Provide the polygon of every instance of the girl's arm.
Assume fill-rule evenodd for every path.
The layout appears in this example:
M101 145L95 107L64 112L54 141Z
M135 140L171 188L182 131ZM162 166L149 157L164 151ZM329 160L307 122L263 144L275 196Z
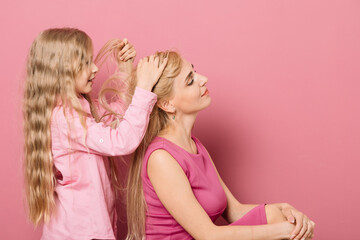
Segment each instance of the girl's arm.
M167 63L167 58L160 65L158 58L151 56L139 62L137 70L138 82L132 101L129 107L126 111L123 119L115 129L113 129L103 123L98 123L89 115L86 119L86 130L81 122L79 116L74 110L72 116L69 112L66 119L64 111L59 111L62 107L53 113L57 127L52 129L52 133L56 132L60 132L60 136L61 148L67 152L72 151L80 151L109 156L126 155L134 152L142 140L144 136L152 109L156 102L157 96L150 91L159 78Z
M150 92L140 88L136 88L132 101L129 107L126 111L122 121L119 123L118 127L114 129L101 122L97 123L93 117L89 114L86 118L86 123L87 129L85 129L81 123L79 115L74 110L72 115L68 112L65 117L62 107L56 108L53 114L52 134L59 133L60 142L64 151L79 151L108 156L125 155L133 153L140 143L145 133L149 119L149 116L156 101L156 95Z
M196 239L204 239L208 240L217 239L269 240L276 239L289 239L290 234L294 227L293 225L285 221L280 223L255 226L216 226L211 220L205 211L194 196L189 182L185 174L180 166L174 158L167 152L163 150L157 150L152 153L148 161L147 171L150 180L158 197L168 211L184 229Z

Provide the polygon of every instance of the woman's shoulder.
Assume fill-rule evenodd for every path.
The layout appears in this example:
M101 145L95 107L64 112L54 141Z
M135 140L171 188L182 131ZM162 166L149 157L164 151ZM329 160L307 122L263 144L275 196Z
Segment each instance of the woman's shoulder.
M156 136L151 142L147 148L145 154L145 158L147 158L155 151L161 149L165 150L167 149L165 139Z
M185 155L181 153L177 147L167 139L160 137L155 137L148 147L145 153L144 158L144 169L146 169L150 161L154 166L161 165L177 162L183 170L187 176L188 174L188 168Z
M156 136L149 145L146 151L144 157L146 163L150 157L154 158L155 157L170 157L175 159L176 161L181 162L183 161L183 154L181 153L181 149L176 145L170 141L165 138L157 136Z

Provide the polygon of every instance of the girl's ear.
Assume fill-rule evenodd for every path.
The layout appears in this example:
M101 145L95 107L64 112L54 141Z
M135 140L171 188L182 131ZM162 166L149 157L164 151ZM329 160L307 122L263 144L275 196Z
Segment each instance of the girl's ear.
M166 100L160 100L162 101L158 101L157 104L158 107L167 113L173 113L171 114L175 113L175 109L176 110L174 106L171 102L172 101Z

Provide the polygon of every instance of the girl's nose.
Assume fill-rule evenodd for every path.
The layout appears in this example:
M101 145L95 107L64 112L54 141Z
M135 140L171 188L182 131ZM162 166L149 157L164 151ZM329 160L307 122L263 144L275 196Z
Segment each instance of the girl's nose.
M99 70L97 66L93 63L92 72L95 73L99 71L97 70Z

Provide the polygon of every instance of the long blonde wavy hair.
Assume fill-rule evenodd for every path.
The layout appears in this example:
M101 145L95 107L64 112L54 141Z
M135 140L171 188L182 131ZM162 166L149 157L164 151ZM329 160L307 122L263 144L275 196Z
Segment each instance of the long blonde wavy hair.
M77 76L86 67L86 62L91 58L93 50L92 42L89 36L84 32L80 30L71 28L56 28L46 30L40 33L31 46L27 61L26 77L25 82L23 106L24 128L24 175L26 196L28 207L30 221L37 225L43 221L48 222L55 209L55 189L56 180L54 174L55 167L54 167L51 149L51 135L50 128L52 111L60 99L64 109L64 113L66 117L67 111L65 109L69 109L71 114L76 111L80 118L81 123L86 133L86 114L82 108L75 89L75 80ZM91 112L96 121L101 121L99 117L89 95L86 94L82 96L90 103ZM114 185L118 185L114 163L110 159L111 176L111 180ZM110 46L104 46L106 50Z
M145 152L151 142L158 133L166 127L169 120L168 114L156 105L155 105L150 117L149 124L144 138L139 146L136 150L129 169L127 188L127 219L128 229L127 240L140 240L144 238L145 232L146 204L143 192L141 174L142 164ZM159 58L161 63L167 55L168 57L168 62L158 82L153 89L153 91L157 96L159 102L166 100L173 94L173 85L174 79L180 74L183 63L181 56L176 52L171 51L169 52L157 52L156 54Z

